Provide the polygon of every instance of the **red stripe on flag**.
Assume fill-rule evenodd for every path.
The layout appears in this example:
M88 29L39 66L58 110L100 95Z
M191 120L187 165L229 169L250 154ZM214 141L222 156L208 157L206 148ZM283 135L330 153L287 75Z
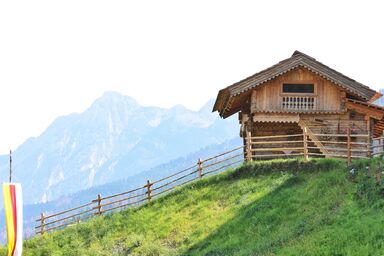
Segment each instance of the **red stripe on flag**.
M15 235L13 248L12 255L14 255L15 247L16 249L17 233L17 215L16 200L16 196L15 185L10 185L10 192L12 207L13 217L14 229L14 233Z

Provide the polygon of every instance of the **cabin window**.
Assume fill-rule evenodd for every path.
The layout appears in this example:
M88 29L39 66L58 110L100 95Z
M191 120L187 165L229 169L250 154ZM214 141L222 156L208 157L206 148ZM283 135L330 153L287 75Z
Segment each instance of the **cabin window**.
M283 93L298 93L313 94L314 92L314 84L293 84L284 83L283 86L283 90L282 88Z

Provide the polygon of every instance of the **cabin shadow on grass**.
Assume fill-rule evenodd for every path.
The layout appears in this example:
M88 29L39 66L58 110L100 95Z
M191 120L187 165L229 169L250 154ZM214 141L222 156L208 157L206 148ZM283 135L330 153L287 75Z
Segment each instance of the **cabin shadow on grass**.
M312 255L374 255L375 242L377 240L376 249L384 245L377 237L377 233L361 237L361 233L366 233L366 229L359 222L359 216L364 210L359 208L351 199L354 185L348 180L343 170L346 170L344 163L330 159L325 159L306 163L296 161L281 163L273 163L273 165L283 164L287 167L294 168L293 175L283 183L266 195L244 206L236 216L215 230L206 238L190 247L182 255ZM253 166L246 166L231 175L238 176L253 175L253 172L246 173L246 169ZM350 224L351 216L355 226L342 225L343 221ZM264 172L268 165L264 163Z
M271 248L285 244L278 236L275 241L271 240L267 241L261 236L263 232L270 233L277 229L276 225L281 221L275 217L273 212L282 210L275 206L276 198L281 196L281 192L289 188L292 192L303 182L300 178L294 175L272 192L257 200L247 205L240 210L238 215L217 229L212 231L212 234L210 235L203 241L192 246L185 254L190 255L232 255L252 253L251 251L241 249L243 246L247 248L249 247L244 244L250 242L249 239L254 239L254 245L258 244L254 249L254 253L266 254L270 253L273 254ZM261 221L267 221L268 219L271 223L271 226L259 225L257 224ZM263 212L263 216L260 216L260 212Z

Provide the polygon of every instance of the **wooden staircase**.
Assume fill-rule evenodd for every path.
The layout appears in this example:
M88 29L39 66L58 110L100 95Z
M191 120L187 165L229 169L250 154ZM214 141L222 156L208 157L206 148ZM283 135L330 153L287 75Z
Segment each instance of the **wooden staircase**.
M327 149L325 147L318 139L311 130L308 125L306 121L300 119L300 120L298 123L298 124L303 130L304 132L304 128L306 128L307 134L309 138L316 146L321 153L326 157L328 157L329 153Z
M375 137L379 137L383 136L383 132L382 132L384 129L384 119L382 119L378 121L374 126L373 136Z

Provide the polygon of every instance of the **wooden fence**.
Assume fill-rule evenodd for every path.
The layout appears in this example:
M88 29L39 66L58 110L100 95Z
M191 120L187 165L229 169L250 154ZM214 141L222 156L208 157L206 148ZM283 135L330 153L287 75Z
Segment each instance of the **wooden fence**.
M48 215L42 213L39 219L36 220L38 224L35 228L35 234L43 234L50 231L59 229L70 225L74 225L90 218L111 212L118 211L125 208L140 205L171 191L183 185L206 176L212 175L228 168L240 165L244 160L244 145L206 159L198 159L196 164L155 181L147 180L146 184L131 190L117 194L106 196L99 195L92 201L74 208Z
M299 157L302 156L306 160L310 157L327 157L346 158L349 164L351 160L357 158L369 158L373 155L376 155L374 149L380 147L371 142L368 134L351 134L350 130L348 130L347 134L318 134L310 133L306 128L303 133L286 135L258 136L250 136L249 132L244 139L245 143L245 158L248 160L255 160L281 158ZM373 141L379 141L383 143L383 138L378 138Z
M245 145L206 159L198 159L196 164L155 181L148 180L143 186L122 193L106 196L98 195L96 199L77 207L49 215L41 214L40 218L36 220L38 224L35 228L36 234L41 234L81 222L90 218L111 212L118 211L125 208L140 205L175 189L183 185L206 176L214 174L225 169L239 165L244 161L267 159L297 157L304 157L305 161L310 157L337 157L346 158L349 164L353 158L368 158L379 155L384 155L384 137L376 138L371 141L369 135L363 134L351 134L349 130L347 134L309 134L305 128L304 132L300 134L265 136L260 136L252 137L248 134L244 139Z

